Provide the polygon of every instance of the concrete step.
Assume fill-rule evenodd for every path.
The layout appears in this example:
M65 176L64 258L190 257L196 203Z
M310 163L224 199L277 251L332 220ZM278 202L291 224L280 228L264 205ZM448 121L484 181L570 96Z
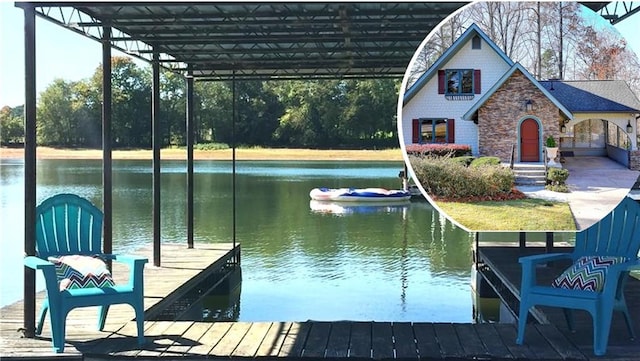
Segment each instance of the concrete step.
M542 186L546 184L546 167L542 164L515 164L513 169L515 177L515 181L516 185L542 185Z
M515 184L518 185L538 185L542 186L546 185L546 181L544 178L536 177L526 177L516 176L515 180Z

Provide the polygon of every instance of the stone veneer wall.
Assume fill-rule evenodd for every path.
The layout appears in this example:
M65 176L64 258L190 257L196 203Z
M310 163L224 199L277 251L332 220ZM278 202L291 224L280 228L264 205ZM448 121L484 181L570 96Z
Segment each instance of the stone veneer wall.
M631 151L630 152L630 157L629 168L632 170L640 170L640 150L633 150Z
M498 89L478 111L479 154L485 156L496 156L506 163L510 160L512 146L515 145L515 160L519 162L519 124L521 119L531 116L540 120L542 129L540 147L544 147L544 140L551 134L559 143L559 126L560 116L559 109L520 71L516 70L510 78ZM523 108L527 99L532 99L533 109L530 114Z

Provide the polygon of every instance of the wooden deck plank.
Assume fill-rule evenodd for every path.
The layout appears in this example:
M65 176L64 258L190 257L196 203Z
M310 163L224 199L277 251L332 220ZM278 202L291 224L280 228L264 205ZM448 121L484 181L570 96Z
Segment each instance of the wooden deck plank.
M349 349L349 358L371 358L371 322L355 322L352 324L351 331Z
M492 357L496 359L510 359L514 356L510 353L508 348L505 344L495 328L495 324L489 323L484 324L476 324L475 329L481 341L486 349L490 351ZM511 344L516 340L511 340Z
M578 350L574 344L564 337L556 327L549 325L533 325L538 329L540 333L554 349L563 359L578 360L585 360L586 358L583 353Z
M238 346L251 327L251 323L247 322L229 322L231 326L227 333L223 337L212 349L209 353L209 355L214 356L227 356L231 355Z
M470 357L476 359L480 359L487 358L490 353L487 350L481 340L476 330L475 325L471 324L453 324L454 328L457 334L457 337L460 342L465 357Z
M271 323L260 322L258 323L252 323L247 333L240 342L235 350L231 354L232 357L254 357L268 332L271 326Z
M231 327L231 322L217 322L212 324L205 334L201 337L198 344L193 347L189 349L188 354L196 356L207 356L216 344L221 340Z
M536 355L536 359L556 359L560 358L557 352L552 348L548 342L540 332L541 330L534 326L537 325L529 325L525 331L525 342L529 347L532 352Z
M278 356L281 357L300 357L304 348L304 343L308 333L310 329L310 323L298 323L296 322L291 325L291 327L285 338L279 353Z
M515 343L517 331L514 325L508 324L496 324L495 326L496 330L502 339L509 350L514 359L520 359L527 360L534 359L535 355L531 351L527 345L519 345Z
M313 322L306 341L302 355L303 357L312 358L324 358L329 337L331 330L331 322Z
M141 353L149 355L157 356L154 352L150 352L156 347L156 339L161 337L162 333L170 326L171 323L159 321L150 321L145 324L151 325L145 329L145 344L135 348L136 343L133 338L127 340L127 344L132 346L118 352L118 356L136 356ZM131 327L132 330L135 327Z
M166 352L174 343L184 343L185 341L183 334L189 329L192 324L190 321L179 321L175 322L165 322L167 325L166 329L156 337L152 334L151 335L154 347L151 353L147 348L136 356L140 357L149 356L154 356L158 357L166 353Z
M436 336L434 326L432 323L414 323L413 328L419 355L419 358L423 360L438 359L442 358L442 354Z
M259 347L256 353L256 357L263 357L267 356L276 357L279 353L281 349L287 334L292 326L292 322L273 322L270 327L265 337Z
M458 338L455 330L453 324L449 323L434 323L434 329L436 338L440 347L441 352L444 358L459 358L463 357L463 349Z
M394 358L393 336L391 323L387 322L372 322L371 332L372 336L372 357L375 359L390 359Z
M181 340L177 340L164 351L161 356L179 356L188 355L189 351L191 348L201 344L200 340L208 331L211 327L213 323L193 322L187 330L183 334Z
M418 357L417 349L411 323L407 322L393 322L392 327L395 353L395 357L401 359L417 359Z
M346 358L349 353L349 346L351 330L351 322L343 321L333 322L331 328L331 332L328 339L325 355L326 358Z

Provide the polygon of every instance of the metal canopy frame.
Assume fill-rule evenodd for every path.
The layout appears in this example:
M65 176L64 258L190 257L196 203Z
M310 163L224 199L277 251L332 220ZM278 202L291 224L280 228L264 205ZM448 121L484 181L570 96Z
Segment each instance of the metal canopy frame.
M295 78L402 77L414 53L427 34L446 17L468 2L395 2L372 3L355 2L347 3L282 2L278 3L198 2L33 2L17 4L22 7L33 7L37 15L95 40L103 41L103 26L110 26L113 33L110 39L112 47L138 58L151 61L154 52L158 52L161 66L181 72L192 70L193 77L220 80L235 78L278 79Z

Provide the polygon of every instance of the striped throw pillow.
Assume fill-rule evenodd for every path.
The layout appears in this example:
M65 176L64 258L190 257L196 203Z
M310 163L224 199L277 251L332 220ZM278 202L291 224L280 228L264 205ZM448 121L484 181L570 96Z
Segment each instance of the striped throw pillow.
M105 263L102 259L97 256L71 255L63 256L52 256L48 258L50 262L54 263L59 284L60 291L79 288L90 288L94 287L103 288L115 286L112 276Z
M590 257L581 257L570 267L566 270L557 278L552 283L553 287L568 289L585 290L599 292L603 290L606 275L609 265L618 264L628 260L624 257L596 256Z

